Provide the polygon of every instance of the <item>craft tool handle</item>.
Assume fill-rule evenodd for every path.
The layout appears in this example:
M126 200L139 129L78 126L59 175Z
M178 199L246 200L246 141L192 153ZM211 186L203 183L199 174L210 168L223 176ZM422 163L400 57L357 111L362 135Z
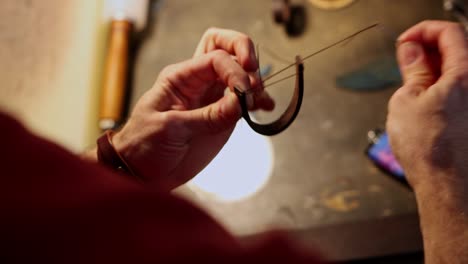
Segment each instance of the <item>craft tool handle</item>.
M109 43L104 72L104 76L101 96L100 113L100 121L99 125L102 130L112 129L121 121L124 108L128 72L129 48L130 39L132 31L132 22L125 20L113 20L111 24Z

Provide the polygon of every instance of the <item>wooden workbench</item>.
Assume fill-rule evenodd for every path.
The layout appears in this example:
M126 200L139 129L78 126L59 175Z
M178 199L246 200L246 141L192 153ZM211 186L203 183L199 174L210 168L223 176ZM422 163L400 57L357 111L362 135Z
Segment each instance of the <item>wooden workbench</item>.
M253 196L237 202L225 202L195 195L190 196L238 236L247 238L273 227L283 228L311 244L315 245L333 259L342 260L411 252L422 249L418 225L417 210L413 194L409 188L382 174L365 158L364 151L367 145L366 132L371 129L385 124L387 101L397 87L375 92L359 93L337 88L334 79L344 73L352 71L383 56L393 56L396 37L409 26L427 18L445 18L440 0L361 0L342 10L326 11L315 8L305 1L308 19L305 34L295 38L289 38L281 27L273 23L270 0L247 1L209 0L180 0L175 1L158 1L152 10L151 22L136 57L133 85L133 102L152 86L159 72L164 66L190 58L203 32L212 26L234 29L247 33L258 43L293 61L295 54L307 54L375 22L379 22L383 27L355 38L352 42L324 53L305 63L305 95L302 109L296 122L284 133L271 138L274 154L274 165L271 177L265 186ZM292 90L278 87L269 90L280 107L288 103ZM275 70L283 64L264 52L262 63L272 65ZM244 151L250 151L247 144Z

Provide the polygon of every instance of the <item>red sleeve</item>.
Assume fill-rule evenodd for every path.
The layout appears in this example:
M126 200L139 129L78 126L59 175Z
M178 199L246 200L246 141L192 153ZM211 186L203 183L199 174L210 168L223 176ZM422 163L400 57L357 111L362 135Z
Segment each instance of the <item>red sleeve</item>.
M1 144L0 165L0 262L5 263L174 263L186 262L197 263L201 261L229 263L253 263L263 262L272 258L276 261L287 263L318 263L316 258L309 252L294 247L281 236L266 237L262 242L247 248L242 246L216 222L202 211L185 201L170 194L147 189L143 186L94 163L86 162L56 145L31 134L14 120L0 113Z

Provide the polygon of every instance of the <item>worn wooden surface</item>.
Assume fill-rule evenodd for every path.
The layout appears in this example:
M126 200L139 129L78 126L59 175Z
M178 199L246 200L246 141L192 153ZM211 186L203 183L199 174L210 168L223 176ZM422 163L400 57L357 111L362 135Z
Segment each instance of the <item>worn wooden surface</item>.
M335 87L335 78L341 74L355 70L383 56L393 56L396 37L409 26L428 18L446 18L442 11L441 0L361 0L342 10L326 11L315 8L306 1L308 20L305 34L293 39L286 36L283 29L273 23L269 0L250 1L206 0L180 0L174 1L158 1L153 10L149 28L136 58L133 97L133 103L152 85L158 73L164 66L190 58L199 39L207 28L213 26L235 29L247 33L257 42L283 57L292 60L296 54L307 54L375 22L381 23L381 27L356 38L352 42L319 55L305 63L305 93L303 107L296 122L284 133L272 138L274 161L273 173L269 181L260 191L250 198L235 202L226 203L208 196L192 195L193 199L219 219L228 229L240 236L250 236L274 227L290 230L312 244L318 245L334 259L345 259L408 252L420 249L421 245L415 201L412 192L406 187L379 172L365 157L366 131L384 125L388 99L397 87L372 93L355 93ZM279 113L289 101L292 90L278 85L269 90L277 102ZM285 65L267 53L263 53L262 64L272 64L274 70ZM247 144L244 151L250 151Z

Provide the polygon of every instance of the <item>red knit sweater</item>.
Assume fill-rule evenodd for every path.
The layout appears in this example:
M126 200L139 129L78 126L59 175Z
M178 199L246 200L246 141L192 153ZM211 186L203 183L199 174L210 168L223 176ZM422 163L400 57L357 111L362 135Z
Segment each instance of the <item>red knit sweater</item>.
M0 114L0 263L191 263L263 263L270 261L277 263L319 263L316 257L311 252L292 243L279 233L266 233L260 243L247 247L240 245L236 239L205 213L188 202L171 194L149 189L142 185L113 172L100 165L85 161L52 143L33 135L16 121L4 114Z

